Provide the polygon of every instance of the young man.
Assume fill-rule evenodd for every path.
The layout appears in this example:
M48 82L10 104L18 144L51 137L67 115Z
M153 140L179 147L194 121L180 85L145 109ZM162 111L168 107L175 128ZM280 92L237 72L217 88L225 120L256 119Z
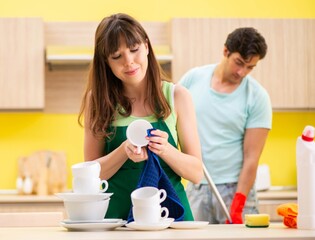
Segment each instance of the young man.
M271 128L272 116L272 110L270 101L267 91L254 79L248 75L256 66L259 61L265 57L267 50L267 45L262 35L252 28L238 28L228 35L223 50L223 59L217 64L207 65L192 69L185 74L179 83L184 86L191 92L195 107L198 125L198 130L202 147L202 155L203 161L219 192L230 211L232 223L243 223L243 213L258 213L256 193L254 187L257 167L268 133ZM204 179L201 184L188 183L187 192L195 220L203 220L212 223L226 223L226 218L216 198Z

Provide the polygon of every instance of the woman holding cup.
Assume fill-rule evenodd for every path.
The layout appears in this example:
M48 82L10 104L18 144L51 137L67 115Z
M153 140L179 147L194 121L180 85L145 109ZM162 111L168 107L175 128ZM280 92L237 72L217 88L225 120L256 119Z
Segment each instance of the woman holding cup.
M94 56L90 72L88 85L83 99L79 119L81 124L84 116L85 139L84 154L86 161L97 160L101 165L101 178L107 180L109 184L108 192L114 192L106 217L127 219L131 205L130 194L135 189L145 162L148 157L146 147L138 149L126 137L126 130L129 124L137 119L143 119L149 122L156 129L151 132L154 136L147 137L149 149L159 157L160 164L169 178L185 209L184 221L193 219L184 188L181 182L181 177L195 183L199 183L203 175L200 145L197 132L196 121L193 105L190 95L186 89L168 82L161 69L155 57L150 40L141 24L130 16L125 14L115 14L103 19L96 30Z

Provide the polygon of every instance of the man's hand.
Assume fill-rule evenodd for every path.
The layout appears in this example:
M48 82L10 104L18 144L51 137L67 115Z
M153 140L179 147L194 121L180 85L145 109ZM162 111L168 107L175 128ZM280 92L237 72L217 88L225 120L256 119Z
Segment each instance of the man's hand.
M246 196L243 194L239 192L236 192L234 197L230 208L230 212L232 223L233 224L241 224L243 223L242 216L243 209L246 201ZM228 221L227 219L227 223L229 223Z

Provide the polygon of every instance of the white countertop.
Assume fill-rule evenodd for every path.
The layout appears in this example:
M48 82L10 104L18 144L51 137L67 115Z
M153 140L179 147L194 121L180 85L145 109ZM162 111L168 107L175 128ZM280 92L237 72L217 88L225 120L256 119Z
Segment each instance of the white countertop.
M135 239L140 240L151 240L157 239L168 240L191 239L195 240L206 239L212 240L233 239L243 240L250 239L266 239L270 240L281 239L292 239L296 240L303 239L315 239L315 230L302 230L286 228L283 224L272 224L267 228L248 228L243 225L227 225L210 225L204 228L198 229L169 229L157 231L137 231L122 227L115 230L108 231L74 232L69 231L61 227L29 227L19 228L15 227L7 228L0 228L0 239L21 240L54 240L58 239L67 240L102 240L106 239L117 240Z

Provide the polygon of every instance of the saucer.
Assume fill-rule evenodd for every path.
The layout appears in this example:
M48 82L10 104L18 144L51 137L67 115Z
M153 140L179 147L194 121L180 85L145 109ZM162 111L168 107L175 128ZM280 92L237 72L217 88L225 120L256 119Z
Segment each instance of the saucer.
M208 225L210 223L206 221L179 221L177 222L173 222L170 224L170 228L179 229L191 229L202 228Z
M55 195L65 201L98 201L108 199L114 193L108 193L90 194L81 194L70 192L64 192L62 193L56 193Z
M134 221L127 224L126 223L126 227L134 230L151 231L158 230L162 230L168 228L170 225L174 220L173 218L162 219L159 223L151 224L143 224L137 223Z
M62 222L66 224L71 224L88 223L117 223L123 221L123 219L118 219L104 218L106 219L98 220L78 220L64 219Z
M65 228L71 231L88 231L103 230L103 231L115 229L115 228L123 226L126 224L126 221L122 220L121 221L115 222L104 222L86 223L67 223L63 221L60 222L60 225Z

